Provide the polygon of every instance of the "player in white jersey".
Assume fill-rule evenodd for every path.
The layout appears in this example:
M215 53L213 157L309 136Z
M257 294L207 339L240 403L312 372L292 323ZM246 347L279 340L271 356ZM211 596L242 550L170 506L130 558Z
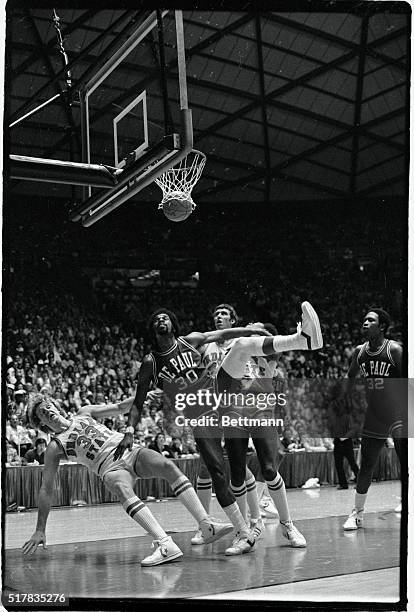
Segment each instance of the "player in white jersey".
M284 482L277 469L274 455L275 435L277 431L270 423L275 421L271 405L279 405L279 395L275 396L272 380L277 364L276 354L285 350L298 349L320 349L323 344L322 336L318 317L312 306L306 301L302 305L302 323L297 326L302 338L298 343L298 335L278 336L275 329L271 330L272 336L268 338L253 337L236 339L226 355L217 374L217 392L233 393L231 402L223 408L222 421L231 472L231 479L235 486L241 486L244 480L244 470L249 436L251 436L254 444L262 473L273 501L278 511L282 532L293 547L306 547L306 540L294 525L290 516ZM245 550L245 543L236 537L227 554L240 554L238 549Z
M144 566L159 565L182 557L182 552L160 525L151 512L135 494L133 487L137 479L158 477L166 479L169 483L173 492L197 521L207 544L214 541L233 530L232 524L219 523L210 519L200 502L191 484L186 477L173 462L153 450L135 444L123 453L123 457L114 461L114 454L119 442L124 438L123 434L110 430L95 419L126 413L132 405L133 397L116 404L82 406L75 416L68 415L54 404L50 398L38 394L32 398L28 411L29 422L33 426L51 433L53 437L46 450L42 484L39 494L37 527L33 535L23 546L23 554L33 554L41 543L46 549L46 539L45 530L52 500L54 479L61 459L71 459L85 466L101 478L106 486L121 502L125 512L153 537L156 550L140 563Z

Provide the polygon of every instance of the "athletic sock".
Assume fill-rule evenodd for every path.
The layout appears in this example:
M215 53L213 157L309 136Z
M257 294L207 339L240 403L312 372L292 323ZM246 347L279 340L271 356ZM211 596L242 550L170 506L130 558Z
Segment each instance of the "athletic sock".
M363 494L355 492L355 508L357 511L364 510L366 500L367 496L367 492Z
M246 486L244 482L241 486L236 486L231 482L230 485L231 490L236 498L236 501L240 509L241 513L247 524L247 509Z
M271 481L266 481L267 486L271 497L275 505L279 515L280 522L286 522L291 520L290 515L287 499L285 484L281 476L277 471L276 477Z
M168 536L151 512L137 496L133 496L124 502L122 505L127 514L150 534L154 539L159 540L168 537Z
M250 517L252 521L257 520L261 518L259 503L259 497L258 497L256 481L252 473L249 478L246 473L246 482L245 480L246 488L246 492L247 504L250 511Z
M301 335L298 331L297 333L289 335L283 336L279 335L273 337L273 347L276 353L280 352L284 352L292 350L300 350L307 349L307 342L306 338Z
M267 490L266 487L266 483L258 480L256 478L256 490L258 499L260 502L260 500L265 493L266 495Z
M192 485L186 476L182 475L170 485L174 495L178 497L183 504L192 515L196 519L198 523L208 518L207 512L202 505Z
M223 508L223 510L235 528L237 532L239 532L243 535L247 535L249 531L248 526L241 513L239 507L235 501L232 504Z
M197 480L197 494L200 501L207 513L209 513L212 494L212 481L209 477L209 479L198 477Z

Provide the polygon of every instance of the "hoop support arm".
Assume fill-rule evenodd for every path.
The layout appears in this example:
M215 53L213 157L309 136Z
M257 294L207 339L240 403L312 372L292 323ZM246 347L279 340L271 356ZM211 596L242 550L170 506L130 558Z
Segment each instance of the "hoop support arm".
M91 164L87 164L50 159L14 155L10 155L10 177L16 179L28 180L40 182L48 182L73 185L91 185L96 187L109 188L116 186L116 176L109 168L103 165Z

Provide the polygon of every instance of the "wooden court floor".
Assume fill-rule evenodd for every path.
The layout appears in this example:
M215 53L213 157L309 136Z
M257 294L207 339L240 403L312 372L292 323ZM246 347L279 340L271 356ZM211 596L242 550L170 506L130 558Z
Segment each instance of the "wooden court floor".
M342 523L352 504L354 490L338 491L333 487L325 487L319 490L291 490L288 494L292 515L309 542L307 549L292 549L283 538L276 520L266 522L265 534L252 553L238 557L225 557L224 551L231 541L231 535L209 546L192 547L189 540L194 530L194 521L177 500L149 504L151 509L185 554L181 561L153 568L141 568L139 561L149 553L151 540L123 511L117 503L93 507L52 510L48 527L48 548L28 558L22 555L20 547L33 531L37 512L7 515L5 522L5 548L3 556L3 584L4 598L9 593L63 593L69 598L88 600L89 607L102 598L116 600L144 598L165 599L188 598L269 601L308 600L317 601L354 601L395 602L399 600L399 561L400 515L392 510L399 502L400 482L373 483L369 496L364 529L357 532L343 532ZM214 500L213 514L224 518Z

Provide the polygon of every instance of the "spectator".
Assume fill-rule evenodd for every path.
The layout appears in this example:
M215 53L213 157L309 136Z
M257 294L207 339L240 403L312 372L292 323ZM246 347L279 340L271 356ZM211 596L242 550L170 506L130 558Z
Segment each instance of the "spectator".
M12 414L10 417L9 423L6 427L6 438L9 443L14 447L20 456L24 456L25 453L32 447L32 443L28 429L19 424L19 420L16 414Z
M183 453L183 447L182 443L181 438L177 437L173 437L170 445L169 448L174 458L180 458Z
M44 465L44 457L46 449L46 441L42 438L37 438L35 442L35 448L28 451L24 456L25 461L29 464L31 463L35 463L40 465Z
M155 437L154 441L149 444L148 448L152 449L168 458L174 458L173 452L171 450L169 446L165 444L165 437L163 433L158 433Z
M21 466L22 464L22 460L14 446L12 445L6 440L6 461L7 465L14 466Z

